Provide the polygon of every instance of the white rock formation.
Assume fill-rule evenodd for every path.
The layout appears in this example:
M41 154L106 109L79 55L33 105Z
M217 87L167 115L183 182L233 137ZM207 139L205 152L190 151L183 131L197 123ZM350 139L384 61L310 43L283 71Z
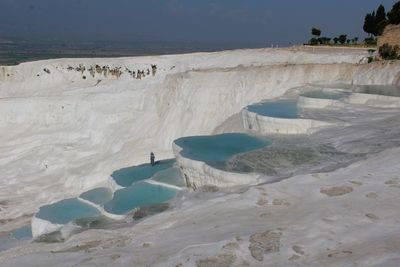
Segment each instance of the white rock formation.
M171 142L178 137L199 134L209 134L231 115L237 113L245 106L265 98L277 97L285 93L287 89L305 84L342 82L350 84L359 67L357 63L365 54L345 54L338 56L330 54L317 54L287 50L260 49L168 56L109 59L59 59L26 63L12 67L0 67L0 110L2 115L0 121L0 166L2 170L0 178L0 199L9 201L9 208L0 210L0 218L11 219L34 212L40 205L68 197L75 197L85 190L98 186L106 186L109 175L116 169L147 161L149 151L154 151L158 158L172 157ZM137 80L125 72L118 78L96 73L93 78L86 69L94 65L127 68L132 70L149 68L154 63L158 69L156 76ZM85 73L67 68L86 66ZM44 68L50 70L50 74L43 72Z
M253 185L259 183L265 179L262 174L250 173L234 173L221 170L213 167L209 165L204 162L183 157L180 153L182 148L174 142L172 146L177 162L180 167L181 171L187 187L195 190L203 186L208 185L216 186L221 187L227 187L246 184L249 185Z
M360 104L367 105L372 107L391 108L400 108L400 101L399 97L390 96L378 95L371 94L357 93L352 93L346 100L346 102L353 104Z
M284 118L277 118L273 117L265 116L252 112L245 108L242 112L242 117L245 129L247 130L256 132L260 134L310 134L324 127L327 127L331 124L326 122L310 119L306 119L298 118L294 119Z
M326 99L311 98L309 97L299 96L298 101L298 106L299 108L318 109L325 109L331 107L342 107L344 106L344 102L342 100Z
M158 158L172 157L171 143L175 139L181 136L210 134L232 115L238 113L247 105L283 95L288 89L310 84L399 84L400 63L359 64L368 53L313 53L282 49L278 50L260 49L170 56L106 59L60 59L27 63L12 67L0 67L0 201L1 231L7 231L27 222L34 211L43 204L78 195L87 189L108 184L108 176L116 169L147 161L149 152L153 150ZM355 131L350 128L336 129L332 144L341 149L349 144L361 151L366 151L366 137L394 147L367 156L364 160L330 173L300 175L277 183L225 190L214 194L201 192L184 195L184 201L171 210L152 217L134 226L111 230L91 230L75 236L63 244L28 244L0 253L0 266L92 266L96 265L131 266L180 266L194 266L203 263L231 263L235 265L271 266L350 266L356 264L363 266L398 266L399 208L398 180L400 151L393 140L379 140L380 135L391 133L387 129L399 124L397 111L383 111L374 117L362 118L364 109L348 109L361 118L356 123L364 123ZM155 77L148 76L138 80L125 72L119 77L67 70L68 66L78 67L80 63L87 68L96 65L126 68L133 70L150 68L151 64L157 64L158 69ZM370 114L376 114L376 109L370 109Z

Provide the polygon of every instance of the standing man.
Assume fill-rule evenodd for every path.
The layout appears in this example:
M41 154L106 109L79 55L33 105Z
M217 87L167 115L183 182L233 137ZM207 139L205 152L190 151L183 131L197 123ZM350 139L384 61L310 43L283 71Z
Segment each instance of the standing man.
M153 167L155 164L155 156L153 152L151 152L150 155L150 162Z

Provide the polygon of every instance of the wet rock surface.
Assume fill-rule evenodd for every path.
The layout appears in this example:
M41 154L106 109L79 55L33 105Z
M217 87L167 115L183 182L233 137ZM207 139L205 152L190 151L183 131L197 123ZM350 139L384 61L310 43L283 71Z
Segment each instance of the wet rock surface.
M351 193L353 190L353 188L349 186L337 186L339 187L321 188L320 192L323 194L328 195L326 196L333 197L340 196Z
M295 174L311 172L329 171L347 164L361 156L358 154L343 153L330 146L322 145L316 145L308 144L303 140L299 140L299 142L304 142L305 145L281 146L274 146L239 155L230 160L227 164L227 170L235 172L256 172L268 175L281 176L285 177Z
M139 220L144 218L164 211L168 209L169 208L169 204L167 203L164 203L160 204L142 207L135 211L132 217L135 220Z
M221 254L216 256L205 258L207 259L201 259L197 261L196 262L197 267L227 267L232 266L236 259L236 255L232 254Z
M280 238L281 240L282 233L274 231L268 231L261 233L257 233L250 236L249 243L250 241L249 249L252 256L252 257L258 261L263 261L264 258L264 254L269 253L279 252L280 248Z

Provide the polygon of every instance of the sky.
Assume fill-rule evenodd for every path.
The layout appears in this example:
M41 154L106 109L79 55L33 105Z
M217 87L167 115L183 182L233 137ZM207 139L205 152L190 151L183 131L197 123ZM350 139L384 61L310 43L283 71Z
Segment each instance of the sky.
M377 8L382 3L388 11L396 0L143 0L139 1L135 0L0 0L0 38L20 38L28 40L110 41L121 42L177 42L200 43L228 43L246 46L262 46L298 44L306 42L310 37L310 29L314 26L320 28L323 36L333 37L342 34L361 39L366 36L362 29L365 14Z

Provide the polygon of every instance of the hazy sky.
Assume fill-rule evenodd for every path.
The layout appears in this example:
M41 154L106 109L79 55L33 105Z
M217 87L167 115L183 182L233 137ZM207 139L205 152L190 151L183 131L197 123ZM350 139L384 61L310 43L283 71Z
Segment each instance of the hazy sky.
M168 41L201 42L223 42L248 45L255 45L264 44L268 47L271 43L283 45L291 43L302 43L310 38L310 28L315 25L322 29L323 35L330 36L346 33L351 37L364 37L362 26L365 14L375 9L381 3L389 10L396 0L143 0L139 1L135 0L0 0L0 37L18 37L26 39L68 40L91 41L95 40L118 41Z

